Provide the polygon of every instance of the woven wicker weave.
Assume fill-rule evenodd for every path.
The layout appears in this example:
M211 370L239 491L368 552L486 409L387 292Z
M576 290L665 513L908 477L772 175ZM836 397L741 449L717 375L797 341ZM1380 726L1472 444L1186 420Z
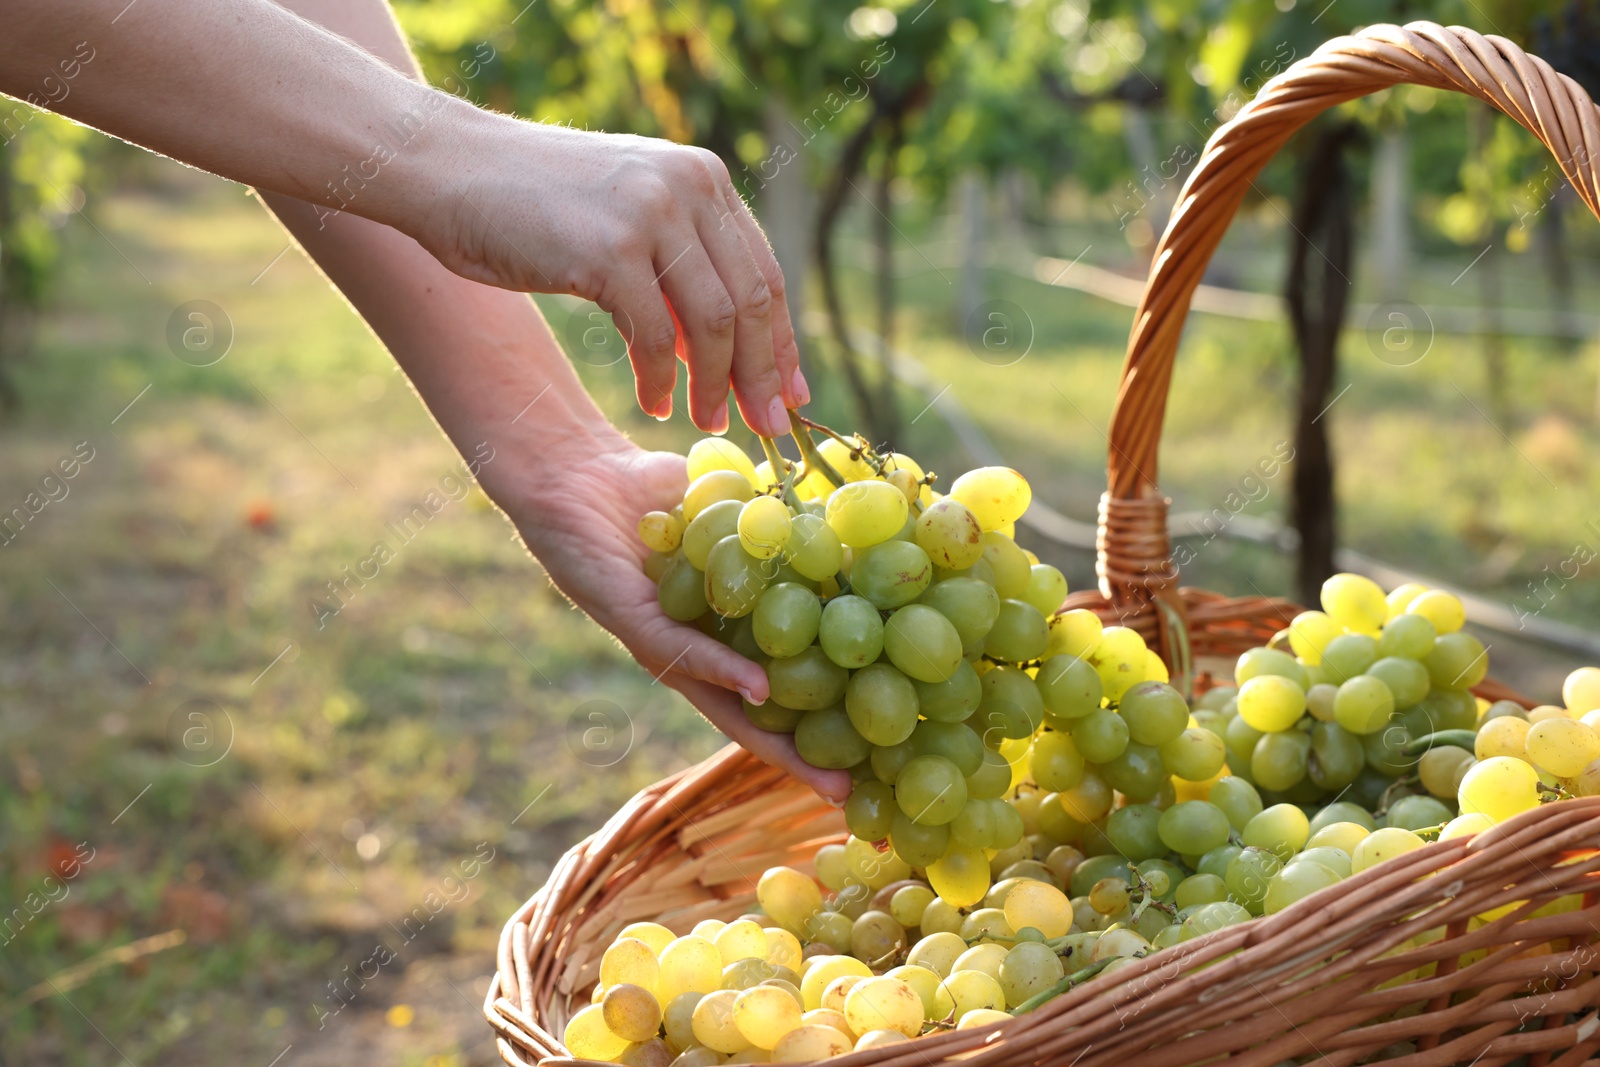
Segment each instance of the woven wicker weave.
M1409 1066L1589 1063L1600 1043L1600 797L1545 805L1473 839L1436 843L1363 872L1272 916L1218 931L1099 977L1026 1015L990 1028L949 1032L829 1061L841 1067L927 1067L954 1059L978 1067L1179 1067L1219 1059L1264 1067L1301 1057L1340 1066L1382 1057ZM1578 85L1507 41L1420 22L1406 27L1380 26L1327 44L1279 76L1213 137L1181 193L1136 317L1111 427L1109 488L1101 507L1100 590L1068 600L1140 630L1170 663L1236 653L1267 640L1300 608L1272 598L1233 599L1177 586L1166 528L1167 503L1155 484L1158 442L1176 345L1192 292L1253 177L1296 130L1329 106L1403 82L1461 91L1501 109L1542 139L1591 211L1600 205L1594 150L1600 147L1600 113ZM844 838L842 817L798 784L733 747L642 792L595 834L565 855L546 884L504 928L485 1009L508 1065L573 1063L558 1036L592 990L603 950L627 922L653 918L682 934L704 917L732 918L753 905L755 877L777 863L808 870L817 846ZM1576 906L1534 915L1560 897Z

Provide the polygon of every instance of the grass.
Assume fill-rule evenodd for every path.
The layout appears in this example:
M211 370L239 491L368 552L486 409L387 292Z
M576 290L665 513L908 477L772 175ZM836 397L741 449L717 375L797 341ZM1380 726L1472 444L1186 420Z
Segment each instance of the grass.
M13 369L24 404L0 429L0 508L20 503L81 442L94 456L0 555L0 900L10 910L67 890L8 931L0 912L0 1061L71 1064L161 1063L330 1064L364 1060L427 1067L496 1061L480 1005L500 924L541 883L560 853L642 786L715 750L719 737L556 596L477 491L451 503L320 628L313 605L427 492L446 486L458 462L384 352L241 189L159 166L155 183L100 199L67 228L66 268L33 359ZM1490 426L1470 342L1441 338L1435 355L1404 371L1380 364L1357 333L1346 340L1343 396L1331 411L1346 542L1382 558L1511 598L1571 553L1596 508L1593 348L1572 357L1535 341L1510 345L1515 424ZM1130 312L993 269L989 291L1026 309L1039 338L1028 357L1010 368L979 361L948 321L951 269L903 250L901 343L954 393L1045 500L1088 521L1103 483L1106 428ZM1283 326L1195 318L1177 365L1160 475L1179 508L1214 506L1289 429L1292 373ZM1187 572L1192 582L1238 592L1287 588L1288 561L1259 549L1214 541ZM223 308L234 338L224 359L200 368L174 357L166 338L173 309L198 299ZM648 444L682 449L693 434L636 413L626 364L579 369L607 411ZM1234 274L1265 285L1282 235L1262 212L1225 249ZM932 413L910 425L903 447L945 472L969 462ZM176 929L184 944L71 980L74 968L105 950ZM825 345L814 345L811 375L823 421L852 424ZM1547 609L1550 616L1583 623L1600 611L1600 589L1586 571ZM330 992L382 942L397 955L338 1010ZM1418 302L1447 298L1465 257L1425 265ZM1032 541L1081 588L1093 580L1089 556ZM1083 224L1058 234L1062 247L1115 247L1115 228ZM622 759L608 768L579 741L591 728L613 726ZM94 856L69 883L46 881L81 842ZM1253 513L1281 515L1288 485L1282 474ZM907 228L938 259L937 225L912 218ZM1507 271L1515 299L1538 299L1528 271ZM1529 656L1526 676L1548 685L1554 662ZM570 307L541 299L559 337Z

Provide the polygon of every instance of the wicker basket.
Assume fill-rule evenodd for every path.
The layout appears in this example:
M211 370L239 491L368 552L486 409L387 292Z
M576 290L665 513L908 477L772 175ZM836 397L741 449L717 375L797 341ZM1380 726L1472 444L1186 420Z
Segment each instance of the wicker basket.
M953 1031L829 1061L842 1067L931 1067L935 1064L1177 1067L1225 1058L1265 1067L1302 1056L1340 1066L1378 1057L1415 1065L1589 1062L1600 1043L1600 797L1542 806L1473 839L1436 843L1361 873L1274 915L1218 931L1099 977L1022 1017L984 1029ZM1155 485L1158 440L1176 347L1191 295L1253 177L1298 128L1330 106L1403 82L1456 90L1487 101L1541 137L1591 211L1600 207L1594 152L1600 148L1600 113L1578 85L1503 39L1420 23L1377 27L1329 43L1276 78L1211 140L1181 194L1136 317L1111 427L1108 492L1101 503L1099 593L1077 594L1068 602L1137 628L1175 668L1262 644L1300 608L1271 598L1232 599L1176 586L1166 527L1167 503ZM513 916L503 931L485 1010L508 1065L572 1063L557 1034L589 998L603 950L627 922L654 918L681 934L702 918L733 918L753 905L755 878L775 863L808 869L817 846L845 837L841 816L797 783L734 747L637 795L598 832L564 856L546 885ZM1576 896L1578 908L1534 914L1558 898Z

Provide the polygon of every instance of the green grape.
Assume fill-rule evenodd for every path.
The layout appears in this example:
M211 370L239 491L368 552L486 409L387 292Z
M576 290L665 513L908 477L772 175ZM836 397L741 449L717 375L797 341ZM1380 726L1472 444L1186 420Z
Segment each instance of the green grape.
M995 814L988 802L969 800L949 825L951 840L963 847L981 849L993 847L996 828Z
M750 722L759 729L776 733L793 733L805 712L784 707L771 699L760 705L755 705L743 700L743 709Z
M690 483L685 493L682 506L684 520L690 524L705 510L718 502L731 501L741 505L754 497L754 488L748 478L738 472L727 470L712 470Z
M876 746L893 746L909 738L918 721L918 702L915 690L908 678L893 666L883 663L875 663L852 673L845 689L845 707L850 722L861 737Z
M1045 650L1049 637L1048 625L1043 615L1033 606L1021 600L1003 599L1000 603L998 617L985 638L984 653L992 658L1013 663L1030 661L1039 658Z
M1035 680L1048 716L1053 716L1062 723L1088 715L1099 709L1103 695L1103 688L1098 674L1092 666L1077 657L1068 655L1056 655L1045 660L1039 670Z
M1065 733L1046 730L1035 739L1030 752L1030 764L1033 780L1042 788L1055 792L1073 788L1082 780L1085 768L1084 758L1078 751L1071 737Z
M1227 868L1232 861L1242 850L1241 846L1230 842L1206 853L1200 857L1195 869L1197 874L1210 874L1220 878L1225 876Z
M973 798L969 790L969 805L975 800L988 803L994 815L995 827L992 847L999 849L1013 847L1023 840L1025 833L1025 826L1019 812L1010 804L999 798Z
M906 946L905 930L892 916L884 912L870 910L855 920L852 928L851 955L870 964L900 951Z
M1251 914L1258 915L1263 913L1263 906L1271 879L1283 868L1283 861L1272 851L1257 847L1247 847L1240 852L1228 866L1224 879L1227 889L1233 900L1243 905Z
M1425 616L1407 613L1398 615L1386 624L1379 640L1379 654L1386 657L1399 657L1414 660L1423 660L1432 650L1436 641L1437 634L1431 622Z
M1194 726L1210 732L1220 740L1225 738L1225 730L1227 723L1234 716L1222 714L1222 712L1204 709L1198 709L1190 713Z
M1195 800L1179 802L1160 814L1158 826L1160 841L1166 848L1181 854L1199 855L1227 843L1231 827L1227 814L1220 808L1206 801Z
M1030 998L1056 985L1064 977L1065 969L1061 959L1051 948L1039 943L1023 942L1012 947L1000 965L999 982L1007 1007L1014 1009Z
M1304 663L1310 665L1320 664L1323 651L1330 641L1344 633L1344 626L1320 611L1306 611L1296 616L1291 622L1289 628L1289 643L1295 655Z
M919 604L909 604L895 611L884 626L884 651L892 663L908 676L920 682L933 683L943 682L953 677L963 662L961 639L953 625L935 609Z
M1189 708L1182 695L1167 683L1146 681L1132 687L1123 695L1118 708L1126 723L1132 740L1146 745L1159 746L1178 737L1185 730L1189 716Z
M1103 629L1099 642L1084 657L1100 676L1105 698L1117 702L1132 686L1145 679L1149 661L1148 650L1138 632L1125 627L1114 626Z
M769 584L768 567L744 551L738 536L734 535L720 541L711 549L705 572L705 596L712 609L726 617L739 618L750 614ZM712 474L734 474L725 471Z
M934 609L951 622L964 645L983 641L999 616L1000 600L992 585L973 577L957 577L941 579L930 586L919 598L919 602Z
M1442 825L1454 817L1454 813L1439 800L1430 796L1413 795L1397 798L1390 806L1384 817L1383 825L1390 827L1398 827L1414 831Z
M851 669L861 668L877 660L882 650L884 641L884 625L878 609L869 601L860 596L846 594L831 599L821 611L818 630L818 640L827 658L840 667Z
M954 499L946 498L929 505L916 520L914 536L916 542L937 565L948 570L964 570L978 561L983 555L982 531L975 516L965 505Z
M968 506L985 530L995 530L1020 519L1031 501L1031 490L1021 474L1010 468L999 466L987 466L968 471L956 479L950 489L949 496Z
M1290 789L1307 776L1311 744L1310 736L1296 731L1265 734L1258 742L1252 754L1250 768L1252 780L1263 789L1270 791L1282 791Z
M675 557L681 553L665 554L651 551L642 565L642 570L646 577L653 583L658 584Z
M987 746L997 748L1002 740L1024 738L1032 735L1042 723L1044 713L1043 700L1033 679L1021 667L997 666L981 676L983 695L974 725Z
M1169 779L1160 758L1158 749L1130 741L1123 752L1113 760L1102 765L1100 771L1107 783L1130 799L1139 802L1153 801Z
M1334 685L1325 682L1312 685L1306 693L1306 704L1308 713L1318 721L1327 722L1337 721L1334 706L1337 689Z
M706 597L704 574L695 568L685 555L677 555L672 558L661 578L657 592L658 601L664 613L673 619L682 622L691 622L706 614L709 608Z
M980 705L983 695L982 681L971 664L961 659L949 678L938 682L925 682L911 678L918 696L921 713L930 720L945 722L961 722L970 718Z
M1074 898L1087 896L1093 887L1106 878L1118 878L1131 885L1133 875L1127 861L1115 852L1104 855L1090 856L1081 863L1073 873L1068 890L1069 896Z
M1249 650L1240 656L1235 669L1235 679L1239 686L1260 675L1276 675L1288 678L1304 691L1308 686L1304 668L1292 655L1270 648L1258 647Z
M1395 701L1387 685L1377 676L1357 674L1341 684L1334 702L1335 717L1338 724L1351 733L1365 735L1381 730L1388 722L1394 710Z
M895 854L903 861L913 866L924 868L940 859L948 850L950 842L950 827L946 825L922 825L914 822L903 812L898 810L894 813L888 837Z
M1326 681L1337 685L1363 674L1377 659L1377 642L1371 637L1362 633L1346 633L1330 642L1324 652L1322 663Z
M982 747L982 763L978 771L967 776L967 788L969 800L1000 798L1010 790L1012 777L1011 767L1004 756L989 748ZM1022 815L1018 812L1017 818L1021 821Z
M1238 697L1238 716L1255 729L1264 733L1272 733L1288 730L1299 720L1306 707L1306 694L1303 688L1290 679L1280 675L1265 674L1252 678L1242 684Z
M1175 902L1180 909L1227 900L1229 891L1223 878L1215 874L1198 873L1182 880L1177 886L1175 894Z
M1354 631L1376 632L1388 618L1389 606L1383 590L1372 580L1360 575L1340 572L1327 579L1321 588L1321 602L1324 609L1333 620Z
M1252 911L1232 901L1223 901L1201 906L1183 922L1179 940L1190 940L1248 920L1252 917Z
M1468 691L1456 689L1434 689L1412 711L1422 710L1431 730L1462 729L1476 730L1478 725L1477 699Z
M1281 803L1267 808L1250 820L1241 832L1241 840L1245 846L1269 849L1284 863L1304 845L1310 834L1309 822L1303 811L1293 804Z
M1359 738L1335 723L1319 722L1313 727L1307 773L1312 781L1323 790L1337 792L1355 780L1365 765L1365 750Z
M1091 908L1102 916L1118 915L1128 907L1131 897L1129 881L1120 877L1106 877L1095 883L1087 894Z
M1195 710L1222 711L1229 703L1237 697L1238 690L1235 686L1215 686L1199 697L1195 704Z
M797 655L809 646L817 636L822 610L820 603L812 591L794 583L782 583L769 587L757 603L752 618L754 640L762 651L771 656L782 658Z
M1013 599L1025 596L1031 577L1031 562L1021 548L1009 537L1002 533L990 531L983 534L984 546L982 560L991 566L994 577L993 586L1002 599Z
M1388 777L1398 777L1409 772L1419 758L1406 753L1405 748L1413 738L1413 733L1398 721L1361 738L1368 768Z
M1130 739L1130 733L1126 721L1115 712L1105 709L1100 709L1086 716L1073 720L1070 725L1071 736L1078 750L1088 762L1103 764L1115 759L1125 751Z
M1382 681L1389 690L1396 710L1405 710L1418 704L1427 696L1430 688L1430 678L1427 668L1415 660L1402 657L1386 657L1378 660L1367 669L1367 674ZM1477 712L1474 706L1474 719Z
M870 766L875 777L886 784L894 785L900 771L916 754L909 739L892 746L873 746L870 757Z
M966 724L925 721L918 723L911 736L910 743L915 756L938 755L954 763L964 777L977 773L983 765L985 749L976 732Z
M826 507L826 520L844 545L859 550L889 541L905 525L909 512L909 505L900 490L884 481L867 480L851 482L835 490L828 499Z
M819 647L811 646L794 656L781 659L772 659L766 665L771 698L786 707L807 711L819 710L837 705L843 698L849 675L846 670L829 660Z
M1138 862L1164 855L1168 848L1163 842L1159 829L1163 813L1148 804L1129 804L1112 812L1106 822L1105 833L1117 852L1129 861Z
M883 610L891 610L914 601L928 586L932 576L932 567L925 553L914 544L901 541L887 541L856 552L850 572L850 584L853 592L864 597Z
M1453 632L1440 635L1423 662L1435 688L1449 690L1468 690L1483 680L1487 672L1487 655L1482 643L1470 634L1463 632Z
M1245 825L1263 810L1263 802L1256 788L1251 783L1230 775L1213 784L1208 797L1209 802L1223 810L1234 830L1242 831Z
M1228 764L1235 775L1248 771L1256 744L1264 736L1263 732L1254 728L1239 715L1229 720L1224 730L1224 739L1228 752Z
M1461 778L1475 761L1473 753L1452 745L1443 745L1424 752L1419 760L1417 770L1422 786L1433 796L1445 799L1456 799Z
M1027 590L1022 598L1038 610L1047 619L1060 610L1068 594L1068 582L1059 569L1047 564L1033 564L1030 569L1030 578Z
M847 827L855 837L868 841L879 841L887 836L896 810L893 787L880 782L863 782L853 789L844 806L844 814Z
M792 517L787 507L779 498L768 496L758 496L743 504L737 526L738 535L746 552L757 559L771 559L780 555L786 546L792 529Z
M836 576L842 564L843 550L838 537L822 518L813 514L803 513L793 517L789 537L785 545L784 560L806 578L817 581Z
M797 725L794 733L795 743L801 757L812 766L829 769L844 769L852 767L867 759L871 751L871 744L856 731L843 707L835 706L818 710L807 711Z
M1175 737L1158 747L1162 761L1175 777L1192 782L1208 781L1222 769L1227 755L1225 744L1220 736L1205 728L1195 727L1185 729Z
M926 908L937 896L926 886L918 883L900 887L890 898L889 912L901 926L911 929L919 927Z
M901 811L915 822L924 825L939 825L951 822L967 802L965 779L956 765L949 760L935 755L915 757L902 768L895 782L896 799Z
M1263 913L1274 914L1322 889L1328 888L1340 881L1339 875L1321 864L1313 861L1299 861L1287 865L1270 880L1263 898Z

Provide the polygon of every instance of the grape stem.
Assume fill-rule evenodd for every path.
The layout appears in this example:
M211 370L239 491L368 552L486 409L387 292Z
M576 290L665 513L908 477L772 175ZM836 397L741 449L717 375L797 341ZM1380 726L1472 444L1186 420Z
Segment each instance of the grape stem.
M1465 729L1454 729L1434 732L1408 741L1402 748L1406 755L1419 756L1435 747L1446 746L1455 746L1471 752L1475 751L1476 731Z
M1096 976L1118 957L1112 957L1100 961L1064 977L1051 987L1025 1000L1009 1012L1015 1017L1035 1009L1052 999L1089 980Z
M842 487L846 481L818 451L808 429L817 425L790 409L791 435L797 443L808 472L817 471L835 487ZM836 433L823 427L818 427L836 439L840 439Z
M763 452L775 475L782 473L780 496L786 505L797 513L802 510L802 506L793 488L795 471L795 465L781 455L773 439L758 435Z

